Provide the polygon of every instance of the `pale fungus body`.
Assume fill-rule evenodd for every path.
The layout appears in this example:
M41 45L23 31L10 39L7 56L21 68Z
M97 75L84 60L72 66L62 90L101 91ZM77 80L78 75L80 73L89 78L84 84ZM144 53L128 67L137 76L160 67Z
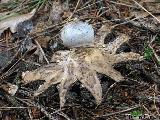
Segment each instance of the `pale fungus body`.
M82 85L83 86L92 94L96 101L97 105L99 105L102 101L102 89L100 81L97 73L100 73L106 75L117 82L119 82L125 80L125 79L121 74L121 73L113 68L113 65L117 63L133 60L141 60L141 55L133 52L124 52L117 54L116 52L119 47L125 42L129 41L129 37L123 34L120 34L114 41L107 44L106 44L105 48L96 46L94 47L85 47L73 48L69 50L60 50L54 53L50 64L44 66L32 71L26 71L26 72L22 74L23 81L25 84L38 80L44 80L44 83L38 87L40 88L33 92L35 97L42 93L51 86L54 85L59 84L58 86L60 101L60 108L61 108L65 105L67 92L68 92L71 87L76 81L80 81ZM75 37L74 41L67 41L65 44L72 47L76 45L82 45L83 42L75 41L80 37ZM84 40L86 36L82 36L83 40ZM77 34L77 33L70 31L72 33ZM103 39L103 43L104 41L106 39ZM70 35L73 37L71 33Z
M93 43L94 41L94 30L92 26L85 22L79 21L73 21L75 22L71 22L64 26L61 32L61 38L63 42L64 45L68 47L79 47L89 45Z

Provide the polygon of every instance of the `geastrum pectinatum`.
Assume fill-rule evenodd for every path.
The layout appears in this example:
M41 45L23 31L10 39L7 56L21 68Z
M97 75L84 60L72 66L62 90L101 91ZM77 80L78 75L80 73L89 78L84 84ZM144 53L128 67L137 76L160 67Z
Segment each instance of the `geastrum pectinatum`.
M100 82L97 76L97 72L104 74L108 76L114 80L118 82L124 80L124 78L121 73L115 70L112 65L123 61L134 60L140 60L143 58L138 53L131 52L116 54L116 50L120 47L121 44L128 41L128 36L124 34L120 34L114 41L107 44L103 44L104 37L101 37L106 34L105 25L99 30L100 36L95 39L97 40L91 40L94 39L94 33L91 26L87 24L82 22L77 22L72 22L66 25L62 30L61 37L62 35L62 41L65 41L65 46L68 46L72 49L68 50L58 51L54 53L50 64L44 66L32 71L28 71L23 73L23 82L27 83L38 80L45 80L44 84L40 85L37 91L34 92L35 97L36 96L43 92L50 86L59 83L60 106L63 107L65 102L65 96L70 86L75 82L79 80L82 84L85 87L89 90L96 100L97 104L101 103L102 99L102 90ZM89 39L84 37L89 36ZM88 46L92 43L91 47ZM74 40L74 35L76 36ZM70 31L70 35L68 35Z

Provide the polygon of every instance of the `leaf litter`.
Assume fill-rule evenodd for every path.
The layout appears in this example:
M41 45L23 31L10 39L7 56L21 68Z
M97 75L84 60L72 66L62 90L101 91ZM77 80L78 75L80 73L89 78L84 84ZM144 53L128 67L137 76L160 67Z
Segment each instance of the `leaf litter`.
M21 62L10 68L18 68L17 72L19 79L15 78L6 77L5 83L0 82L0 89L3 89L7 92L0 91L0 104L3 106L27 106L27 108L21 110L16 108L9 108L10 109L14 109L13 112L9 111L7 107L0 110L3 116L0 119L10 118L23 119L31 119L36 115L32 115L34 111L30 110L30 106L34 105L31 107L40 109L36 114L38 114L38 119L44 119L47 117L51 119L94 119L92 120L99 119L124 119L130 110L142 110L145 114L152 113L149 115L155 118L158 116L159 100L159 66L157 61L159 56L159 45L157 41L159 38L159 23L153 18L131 1L117 0L119 1L68 1L68 8L62 12L62 17L58 17L53 24L47 24L50 22L49 17L51 10L55 7L51 6L53 2L47 1L43 11L43 5L37 12L37 18L33 18L35 29L39 23L44 22L44 24L41 31L36 33L36 29L31 35L26 32L20 37L15 38L16 41L23 41L22 44L29 43L26 41L30 40L27 50L30 51L31 46L35 46L35 41L37 41L44 55L49 61L48 65L42 61L38 60L37 56L31 52L29 56L22 58L24 59L19 58L26 51L25 45L18 44L17 48L11 48L14 54L19 48L23 49L17 59L21 59ZM96 35L96 41L93 47L87 48L84 47L72 49L66 48L61 44L58 34L64 23L68 22L66 17L77 17L82 20L91 23L94 27ZM158 1L144 0L138 2L156 17L159 19ZM149 60L142 57L143 53L148 54L144 45L151 47L155 52ZM55 47L52 52L49 45L58 40ZM25 20L18 23L18 26L22 27ZM55 12L55 16L61 16L61 12L57 13ZM17 29L16 27L15 32L17 32L25 29ZM3 75L3 69L5 70L4 66L2 66L1 73ZM43 84L39 85L40 80L44 80ZM63 6L63 1L60 2L59 7ZM98 105L96 107L93 97L94 97ZM60 98L60 105L61 109L59 109L59 96ZM80 81L82 86L78 87L80 83L76 81ZM25 5L30 5L26 0ZM3 18L9 19L4 14ZM5 64L9 65L6 60ZM4 42L2 38L0 42ZM42 40L47 37L47 40ZM27 21L31 19L34 15L30 18ZM22 71L23 71L23 75L21 76ZM11 51L7 49L9 53ZM58 89L57 92L56 85Z
M18 24L30 19L33 17L36 11L36 9L33 9L30 13L26 14L24 14L16 16L10 17L1 21L0 22L0 35L7 29L9 28L13 34L14 33L17 31L17 26Z

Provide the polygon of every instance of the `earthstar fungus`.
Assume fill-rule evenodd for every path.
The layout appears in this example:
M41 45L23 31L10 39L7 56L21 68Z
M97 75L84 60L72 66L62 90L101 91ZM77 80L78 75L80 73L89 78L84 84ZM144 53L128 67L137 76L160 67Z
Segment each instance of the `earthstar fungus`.
M68 90L72 84L79 80L82 84L85 87L89 90L94 97L98 105L99 104L100 104L102 100L102 89L97 73L101 73L106 75L117 82L124 80L124 78L121 74L121 73L115 70L112 65L123 61L136 60L142 60L143 57L136 53L132 52L131 52L116 54L116 50L120 47L121 44L128 41L129 37L128 36L124 34L120 34L114 41L109 43L110 44L103 44L104 42L104 38L99 38L99 41L102 42L99 47L95 43L95 47L85 47L83 42L77 42L79 41L74 42L77 44L68 44L70 41L67 44L70 45L71 49L69 50L58 51L54 53L50 64L44 66L32 71L28 71L23 73L22 78L23 76L23 81L24 83L28 83L32 81L41 80L45 80L44 84L40 85L37 91L34 92L34 96L36 96L40 94L45 91L48 87L55 84L59 84L60 107L63 107L66 100L65 97ZM103 31L98 31L104 35L108 31L104 32L105 28ZM91 43L92 45L93 40L89 40L91 41L86 44ZM77 41L78 39L77 38L75 37ZM79 43L81 44L79 46L78 43ZM75 46L77 46L78 45L77 49Z

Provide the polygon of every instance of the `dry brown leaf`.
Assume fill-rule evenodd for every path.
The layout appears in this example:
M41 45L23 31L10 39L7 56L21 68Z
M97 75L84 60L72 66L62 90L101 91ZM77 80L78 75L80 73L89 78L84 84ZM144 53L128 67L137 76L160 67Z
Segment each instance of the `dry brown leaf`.
M128 41L129 37L123 34L121 34L116 40L111 43L107 44L105 48L101 48L101 49L96 47L92 48L79 48L73 49L69 51L59 51L54 54L52 60L54 63L45 66L35 70L23 73L23 80L26 84L32 81L41 80L45 80L45 83L39 87L39 88L35 93L34 95L36 96L43 92L50 86L59 83L60 85L59 90L60 102L60 106L63 107L65 102L65 97L68 90L72 84L78 80L89 90L96 100L97 104L101 103L102 99L102 88L100 84L100 82L98 78L97 73L102 73L108 76L118 82L124 80L124 78L121 74L121 73L115 70L112 66L113 64L118 63L123 61L134 60L141 60L142 57L138 54L133 52L116 54L116 50L120 47L121 44L127 41Z
M30 19L33 17L36 11L36 9L33 9L30 13L17 16L10 17L1 21L0 22L0 36L4 31L5 30L7 29L10 28L11 32L14 33L17 31L17 25L20 23Z

